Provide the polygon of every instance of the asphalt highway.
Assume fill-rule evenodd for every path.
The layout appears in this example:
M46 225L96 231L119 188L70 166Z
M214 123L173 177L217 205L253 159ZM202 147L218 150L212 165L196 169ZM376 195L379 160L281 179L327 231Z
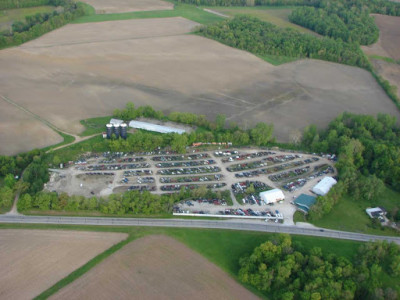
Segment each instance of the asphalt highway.
M161 219L139 218L108 218L86 217L68 217L46 216L3 215L0 215L0 223L38 224L54 224L77 225L121 226L140 226L163 227L194 228L222 229L282 233L333 238L360 241L385 240L389 242L394 242L400 245L400 237L384 236L371 235L333 230L314 228L308 228L293 226L273 224L262 222L243 222L232 220L210 220L188 219Z

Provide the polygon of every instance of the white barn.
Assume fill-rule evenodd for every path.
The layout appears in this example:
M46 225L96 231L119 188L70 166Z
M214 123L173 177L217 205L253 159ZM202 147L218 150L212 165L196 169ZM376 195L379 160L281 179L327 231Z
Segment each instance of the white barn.
M326 195L328 193L332 186L334 186L337 182L334 178L330 177L326 176L328 177L325 177L317 184L313 187L312 191L316 194L322 196Z
M273 189L271 190L265 191L260 193L259 195L262 201L266 204L277 202L285 199L285 197L281 189Z
M113 125L122 125L120 124L124 123L124 121L119 119L116 119L112 118L109 123Z

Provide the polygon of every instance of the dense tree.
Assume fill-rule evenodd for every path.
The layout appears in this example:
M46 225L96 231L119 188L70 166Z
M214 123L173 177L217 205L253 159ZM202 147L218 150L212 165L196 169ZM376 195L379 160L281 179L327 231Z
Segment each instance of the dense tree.
M245 16L240 16L214 24L199 28L198 34L211 38L230 46L248 51L261 56L266 55L280 55L292 57L302 57L319 59L357 66L370 69L370 65L357 43L347 43L340 40L336 40L329 38L320 38L307 34L303 34L291 29L285 28L281 28L253 17Z

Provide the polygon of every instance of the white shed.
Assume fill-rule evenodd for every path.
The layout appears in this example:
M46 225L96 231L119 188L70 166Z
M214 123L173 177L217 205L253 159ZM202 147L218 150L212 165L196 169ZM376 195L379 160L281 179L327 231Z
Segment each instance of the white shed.
M119 119L116 119L112 118L109 123L113 125L122 125L120 124L124 123L124 121Z
M333 185L335 185L337 182L334 178L330 177L326 176L328 177L324 177L319 183L314 186L312 190L315 194L323 196L327 194Z
M266 204L277 202L285 199L285 197L281 189L273 189L271 190L262 192L259 194L262 201Z

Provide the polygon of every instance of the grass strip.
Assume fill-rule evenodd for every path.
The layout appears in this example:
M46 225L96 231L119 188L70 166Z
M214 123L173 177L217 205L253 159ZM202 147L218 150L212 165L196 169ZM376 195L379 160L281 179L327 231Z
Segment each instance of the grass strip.
M124 246L138 237L138 236L129 235L128 238L114 245L89 261L89 262L74 271L67 276L45 291L33 299L46 299L53 295L61 289L74 281L83 275L87 272L105 259L112 254L119 250Z
M158 18L183 17L201 24L209 24L223 20L224 18L214 14L205 11L201 8L191 5L187 4L183 4L172 1L169 1L175 4L173 10L145 11L133 12L122 13L102 14L92 14L85 16L78 18L71 23L77 24L81 23L100 22L109 21L124 20L135 19Z

